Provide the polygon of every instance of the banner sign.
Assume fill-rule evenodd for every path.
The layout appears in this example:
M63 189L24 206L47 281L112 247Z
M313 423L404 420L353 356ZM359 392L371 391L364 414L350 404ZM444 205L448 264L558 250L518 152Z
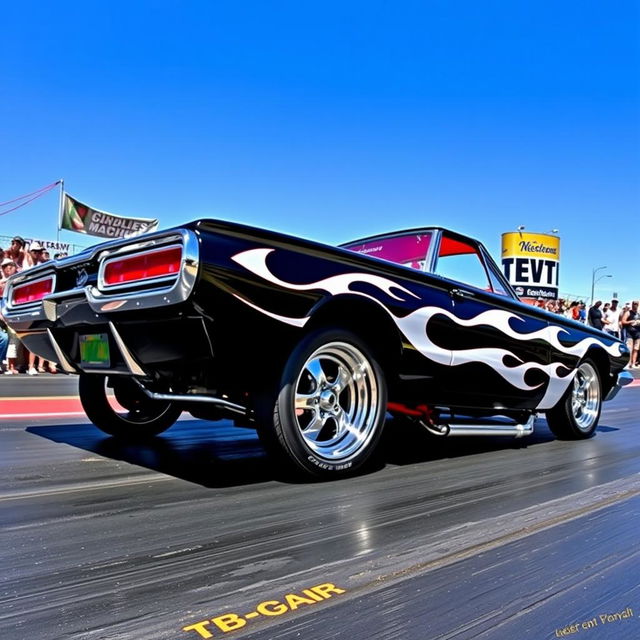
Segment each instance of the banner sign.
M506 278L520 297L554 299L558 297L560 238L554 235L522 232L509 232L502 234L502 267Z
M100 211L78 201L65 192L63 195L62 216L60 228L76 232L99 237L112 239L129 237L155 230L158 225L158 219L134 218L124 217Z
M27 245L31 245L38 242L45 250L50 252L53 256L53 253L64 253L71 254L73 247L72 243L48 240L44 240L36 237L31 238L24 238Z

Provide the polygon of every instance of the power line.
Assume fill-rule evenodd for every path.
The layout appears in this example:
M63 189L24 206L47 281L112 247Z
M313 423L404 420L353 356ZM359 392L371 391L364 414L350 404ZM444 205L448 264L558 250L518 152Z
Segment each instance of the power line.
M61 181L59 180L35 191L1 203L0 204L0 208L16 202L25 201L4 211L0 211L0 216L5 215L22 207L25 206L41 196L55 188Z

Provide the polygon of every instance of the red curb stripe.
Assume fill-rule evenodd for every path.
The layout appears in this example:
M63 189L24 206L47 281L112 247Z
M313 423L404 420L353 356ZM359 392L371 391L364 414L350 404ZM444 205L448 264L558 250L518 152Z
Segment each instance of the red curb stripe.
M66 398L56 397L48 397L0 398L0 418L38 417L83 416L85 414L80 401L78 397L71 396ZM110 403L115 407L115 398L109 397Z

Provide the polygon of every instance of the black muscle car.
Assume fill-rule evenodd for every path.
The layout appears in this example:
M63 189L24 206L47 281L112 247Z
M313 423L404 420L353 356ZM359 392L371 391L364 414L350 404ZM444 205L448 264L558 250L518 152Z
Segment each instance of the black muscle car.
M545 412L550 429L561 439L589 438L596 429L603 403L632 378L624 369L629 353L624 343L598 330L521 303L481 243L443 228L425 228L372 237L334 247L229 222L200 220L173 229L98 245L77 255L31 268L12 277L6 288L1 312L29 350L58 364L63 372L79 374L80 399L91 422L110 435L131 439L155 435L170 427L184 409L200 419L234 418L240 424L255 427L268 451L293 467L327 478L353 472L369 458L379 441L388 412L416 421L436 437L463 435L526 435L532 433L535 414Z

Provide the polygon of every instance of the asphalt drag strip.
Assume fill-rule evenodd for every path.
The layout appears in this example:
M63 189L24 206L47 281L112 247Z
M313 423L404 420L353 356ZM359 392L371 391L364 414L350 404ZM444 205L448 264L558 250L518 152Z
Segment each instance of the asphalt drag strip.
M142 443L126 443L101 432L81 417L0 420L0 639L13 640L40 637L50 640L184 640L204 638L347 638L354 640L373 638L491 638L509 640L570 637L637 639L638 583L637 535L640 488L640 393L632 388L605 406L597 435L588 441L566 442L555 439L541 417L530 439L485 438L435 439L391 421L379 465L352 478L329 482L283 480L266 456L253 430L192 419L187 414L169 431ZM65 395L57 380L35 382L49 397Z
M291 640L301 638L326 639L344 639L472 640L532 639L582 637L594 640L637 640L640 636L640 546L638 542L638 524L640 520L640 496L636 496L509 543L476 553L463 560L393 581L364 595L353 594L334 599L333 606L280 625L249 634L246 638Z

